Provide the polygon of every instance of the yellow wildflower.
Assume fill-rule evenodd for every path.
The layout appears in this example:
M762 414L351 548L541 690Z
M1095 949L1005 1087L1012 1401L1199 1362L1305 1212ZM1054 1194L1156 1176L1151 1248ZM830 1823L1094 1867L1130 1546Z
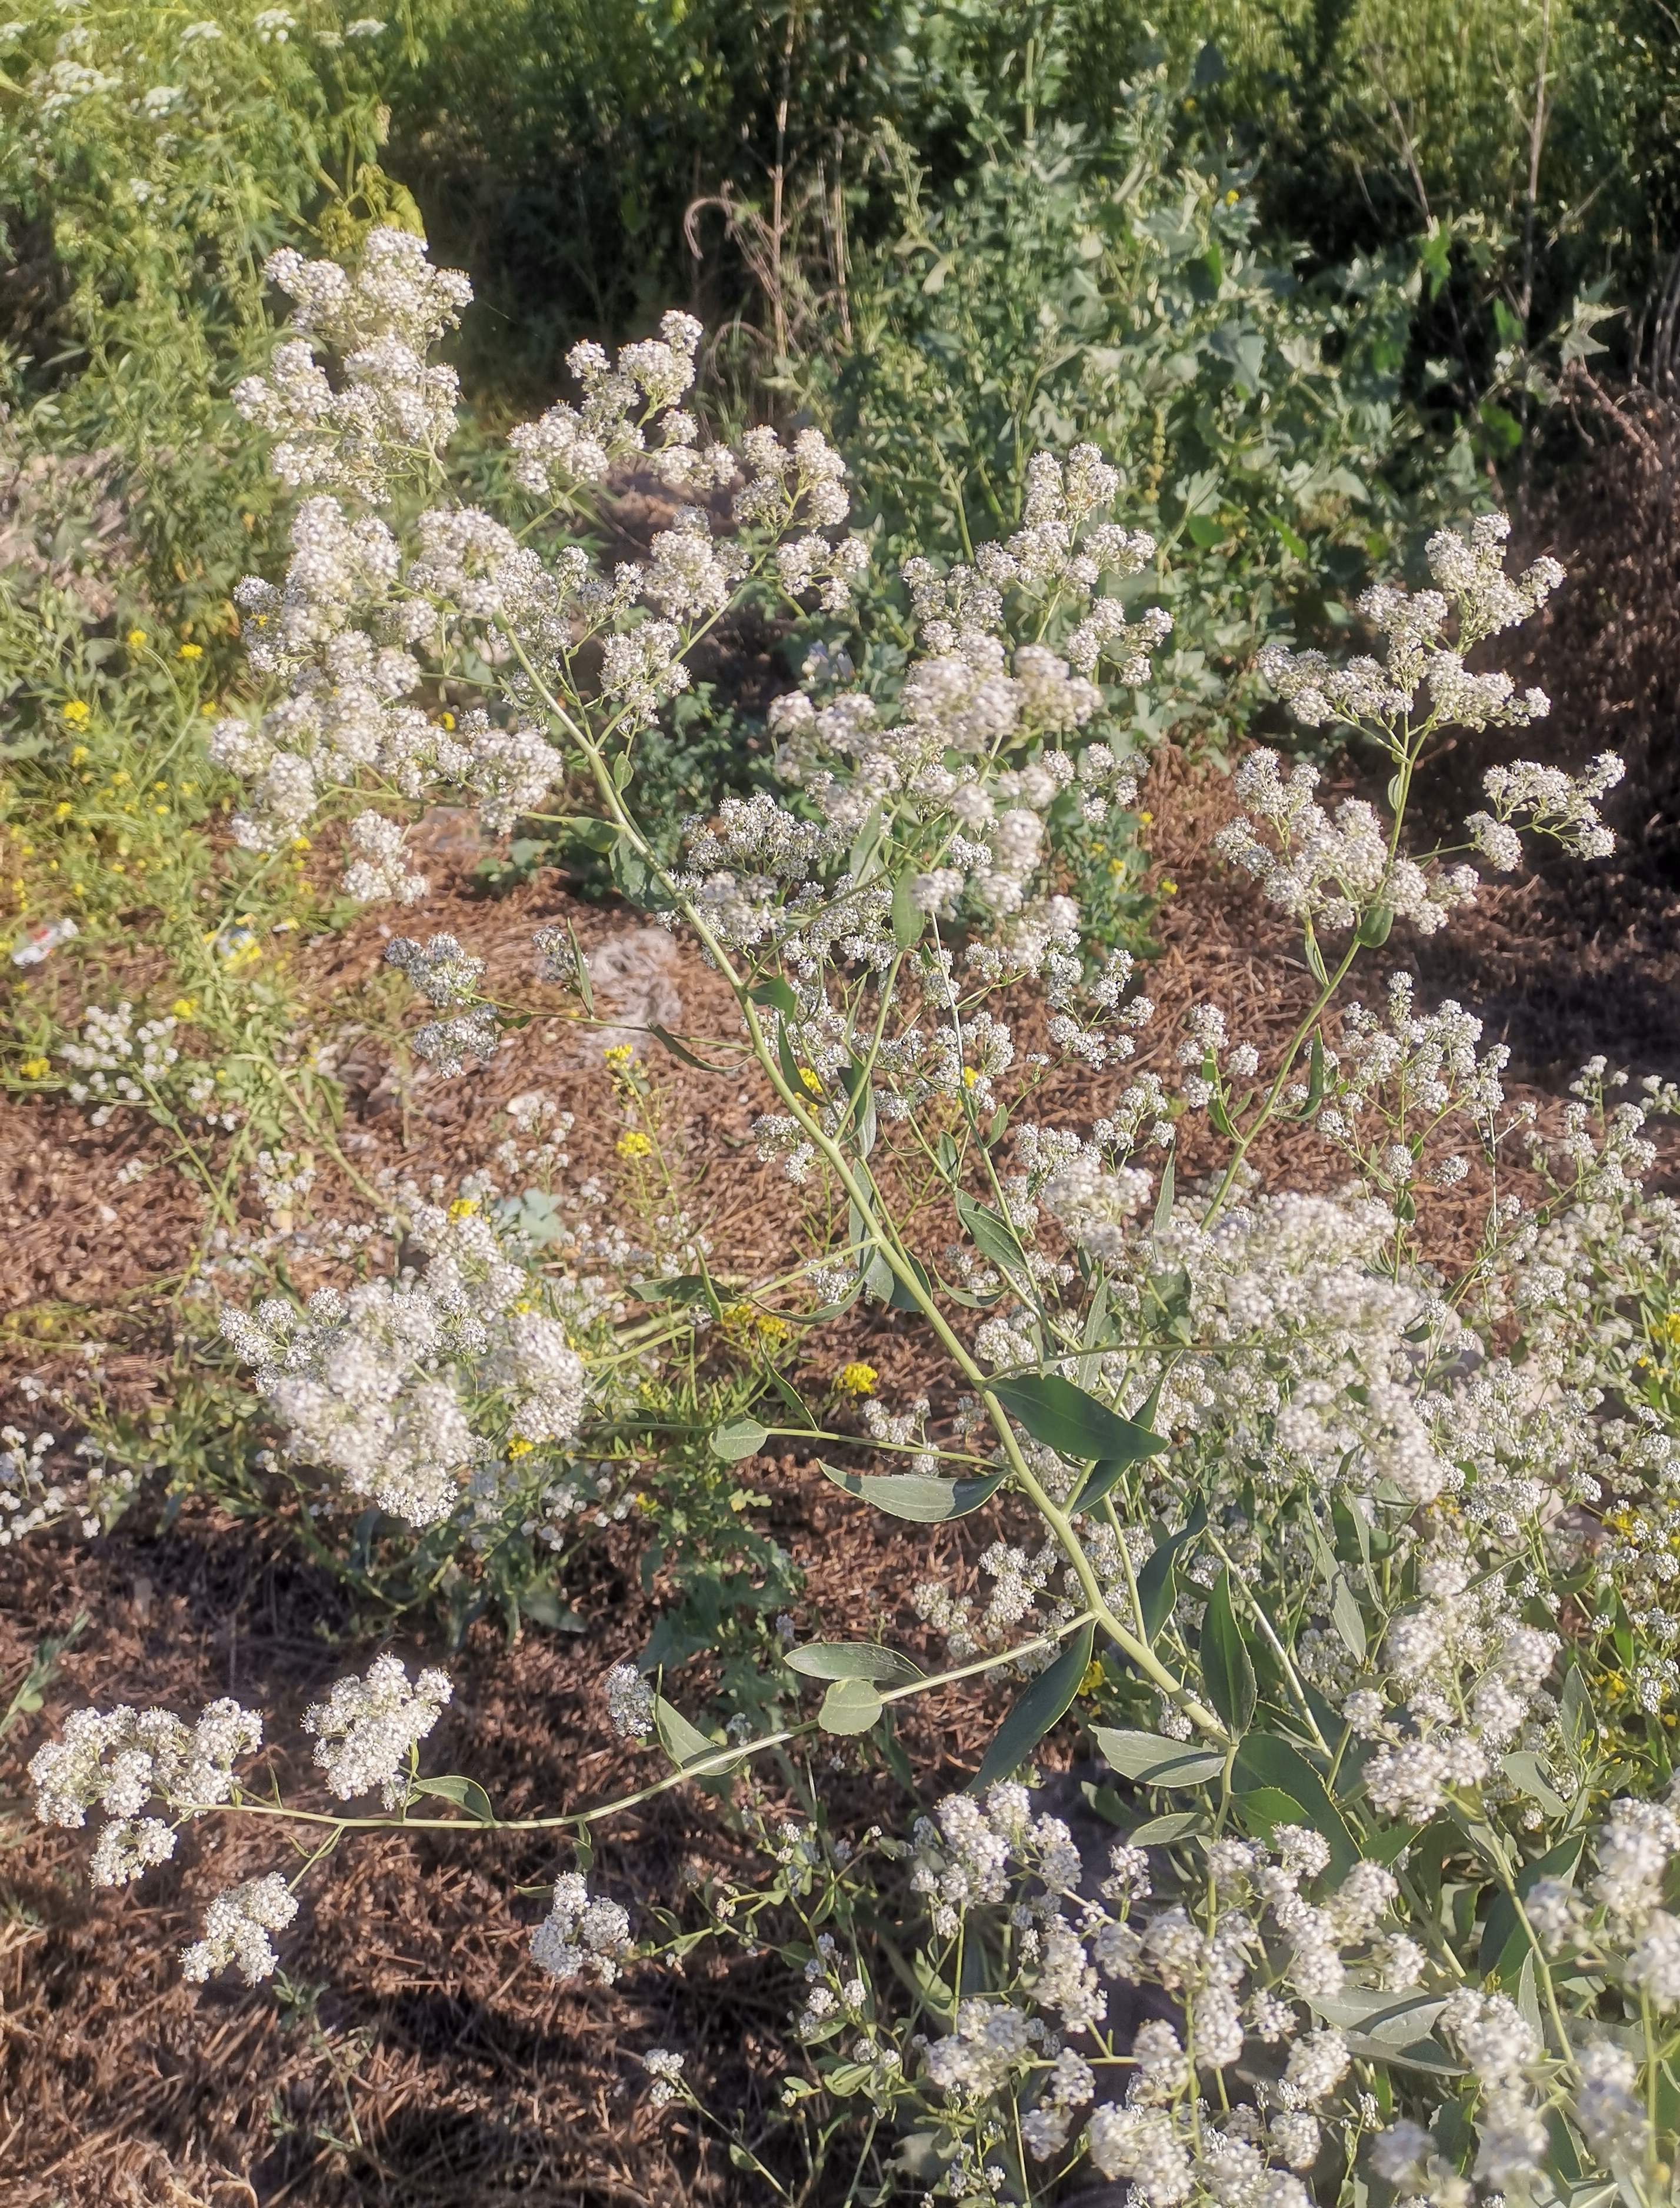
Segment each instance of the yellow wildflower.
M78 746L73 749L70 764L74 766L81 766L90 755L87 747ZM81 717L86 718L85 708Z
M71 801L66 801L59 803L55 809L55 819L63 820L71 817L74 809Z
M71 727L79 729L86 724L91 717L91 708L84 700L71 700L62 708L62 717ZM79 753L78 757L86 757L86 752Z
M876 1369L865 1362L853 1361L845 1365L836 1377L835 1386L839 1392L861 1396L872 1395L879 1383Z
M507 1454L510 1459L517 1460L532 1453L535 1444L529 1440L518 1437L510 1439L507 1445Z
M41 1057L33 1057L23 1062L20 1071L26 1079L37 1080L45 1078L51 1071L50 1059Z
M201 645L192 643L184 643L178 648L177 656L181 660L189 663L197 662L203 655L203 649Z
M477 1215L480 1209L479 1199L463 1197L456 1200L450 1205L448 1215L451 1218L459 1219Z
M137 650L145 645L148 640L147 633L137 627L128 632L125 640L129 649Z
M1171 897L1179 894L1179 887L1175 881L1169 880L1163 880L1161 885L1163 894Z
M618 1070L626 1067L633 1061L634 1054L633 1047L626 1043L608 1048L604 1053L605 1063L609 1066Z
M819 1095L822 1092L822 1084L819 1077L810 1066L799 1066L798 1071L801 1082L807 1091Z
M176 1019L185 1021L193 1018L195 1012L195 1001L185 996L176 999L170 1008Z
M973 1089L981 1077L977 1070L967 1067L963 1069L963 1079L965 1088Z
M778 1344L790 1338L794 1331L792 1326L786 1321L772 1314L758 1314L755 1319L756 1328L761 1337L769 1344Z
M627 1160L637 1160L651 1155L653 1145L646 1135L634 1130L627 1132L619 1138L615 1145L617 1155Z

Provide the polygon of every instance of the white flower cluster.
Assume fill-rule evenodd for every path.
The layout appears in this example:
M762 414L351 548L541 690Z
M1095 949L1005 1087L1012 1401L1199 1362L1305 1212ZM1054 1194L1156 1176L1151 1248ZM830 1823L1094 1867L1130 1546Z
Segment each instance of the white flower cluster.
M602 483L615 463L645 455L654 472L674 489L692 489L731 483L738 471L735 455L724 446L700 449L695 420L678 405L695 381L695 357L705 331L693 317L675 310L663 315L658 338L622 348L615 367L600 345L587 340L573 347L567 365L584 393L581 408L558 403L536 422L519 426L509 435L516 481L531 495L546 498L574 484Z
M484 1398L513 1440L533 1444L566 1440L577 1430L585 1407L585 1372L561 1323L528 1305L526 1273L507 1257L498 1232L476 1201L465 1198L449 1210L420 1205L411 1226L411 1240L429 1256L423 1273L317 1292L303 1311L282 1299L268 1299L253 1313L225 1309L221 1330L256 1371L256 1384L287 1428L286 1454L339 1473L351 1497L367 1498L415 1527L447 1519L460 1506L463 1474L489 1447L475 1435L472 1413Z
M245 1983L251 1986L273 1975L279 1959L268 1934L285 1929L297 1917L298 1905L285 1879L277 1873L245 1881L215 1898L206 1911L204 1937L182 1951L183 1974L189 1983L202 1983L230 1965L237 1965Z
M654 1696L651 1689L633 1663L619 1663L608 1672L603 1683L609 1719L617 1734L623 1738L643 1739L654 1731Z
M70 1082L69 1093L77 1102L94 1104L90 1120L94 1126L105 1126L121 1106L145 1106L163 1094L182 1088L187 1071L177 1072L182 1056L173 1040L178 1023L172 1014L135 1023L135 1007L125 1000L109 1011L94 1005L85 1011L81 1041L62 1045L58 1054L84 1077Z
M1410 921L1425 935L1438 932L1456 907L1473 902L1479 879L1472 867L1419 862L1391 851L1389 836L1376 808L1362 799L1344 799L1331 819L1317 801L1317 770L1304 760L1283 777L1276 753L1259 747L1245 759L1233 779L1233 789L1247 816L1231 822L1216 838L1219 852L1258 880L1267 900L1292 915L1336 930L1350 928L1378 907Z
M394 471L404 460L423 465L450 436L459 384L453 369L427 362L426 354L471 300L471 285L460 273L430 267L423 239L394 228L375 228L366 237L362 267L350 273L332 261L308 261L290 248L272 255L264 272L294 303L290 326L298 334L277 347L268 376L248 376L235 388L234 401L243 417L277 441L272 465L280 479L293 487L327 483L375 502L387 495ZM343 387L337 390L314 357L316 343L330 348L342 362Z
M1432 723L1474 728L1525 724L1550 713L1549 699L1533 688L1520 696L1503 674L1473 675L1464 666L1464 655L1475 643L1528 619L1564 579L1557 561L1543 558L1515 579L1504 574L1504 544L1510 530L1506 517L1495 513L1477 519L1467 540L1452 530L1441 531L1427 543L1427 556L1438 588L1413 596L1393 585L1377 585L1359 598L1358 609L1388 641L1385 661L1359 657L1337 666L1317 652L1293 653L1281 645L1269 645L1259 656L1259 671L1299 721L1310 727L1372 722L1391 728L1413 711L1419 688L1428 684ZM1456 617L1457 649L1449 648L1439 640L1451 617Z
M821 535L846 519L843 464L815 429L784 445L770 429L749 431L738 458L720 446L700 451L694 421L676 403L692 383L700 326L680 313L666 316L659 338L623 348L615 367L597 345L579 345L570 357L585 398L512 434L517 478L536 494L601 481L615 461L642 453L669 484L696 493L747 476L735 501L740 536L717 539L706 509L689 506L653 538L649 563L624 562L604 579L576 544L543 553L479 507L441 502L420 511L404 540L375 513L351 514L340 498L384 503L398 477L414 474L435 489L454 416L455 378L425 355L471 296L464 277L430 267L423 241L395 230L375 230L358 271L277 255L269 273L294 298L293 339L278 349L272 375L240 386L242 411L279 437L274 465L291 484L330 486L301 502L292 522L292 557L282 587L249 577L235 591L254 671L286 677L291 694L255 726L231 717L216 729L214 755L251 785L253 803L234 825L241 843L262 850L301 834L331 793L376 778L411 801L451 788L473 795L487 828L500 835L541 802L561 773L561 756L527 716L549 717L555 687L574 711L632 735L687 684L685 626L708 621L729 602L754 560L769 561L789 594L819 589L824 606L839 610L867 561L862 546ZM419 648L448 656L465 646L497 665L520 662L504 690L511 725L476 707L461 719L408 702L423 681ZM369 809L354 823L345 890L361 901L416 901L426 885L405 867L398 824ZM578 647L591 637L600 642L597 695L585 701L578 692ZM312 351L319 342L341 357L345 387L336 390Z
M586 1973L604 1984L611 1984L634 1953L627 1914L620 1905L590 1894L584 1877L570 1872L556 1878L549 1913L533 1930L530 1948L534 1961L549 1977L562 1981Z
M387 1809L399 1808L415 1797L410 1775L419 1742L429 1734L453 1691L447 1675L436 1668L423 1668L411 1684L401 1660L387 1653L374 1659L363 1678L354 1674L335 1682L326 1701L310 1706L303 1716L303 1729L317 1738L314 1758L334 1797L345 1801L378 1788Z
M1384 1817L1427 1819L1440 1810L1452 1790L1476 1790L1497 1771L1499 1757L1519 1744L1544 1749L1557 1705L1545 1688L1562 1645L1555 1634L1525 1624L1499 1575L1485 1575L1466 1544L1443 1533L1419 1567L1419 1602L1391 1622L1383 1647L1388 1692L1402 1699L1413 1733L1403 1738L1373 1688L1363 1688L1356 1713L1365 1737L1389 1742L1365 1767L1365 1783L1373 1803Z
M1106 1877L1087 1863L1065 1821L1035 1811L1026 1788L1011 1783L944 1800L912 1834L910 1887L927 1910L937 1955L1010 1928L992 1990L962 1997L941 2036L901 2039L832 1937L819 1935L797 2029L807 2040L855 2030L847 2054L896 2100L915 2082L936 2097L930 2113L961 2143L965 2172L1016 2127L1034 2159L1047 2163L1083 2143L1102 2176L1129 2181L1138 2201L1168 2208L1185 2200L1307 2208L1311 2197L1297 2173L1311 2169L1352 2064L1347 2042L1313 2013L1347 1989L1413 1984L1422 1972L1423 1955L1388 1929L1401 1887L1384 1865L1357 1860L1331 1881L1329 1845L1311 1828L1280 1826L1269 1847L1230 1838L1207 1843L1207 1878L1191 1883L1195 1911L1173 1900L1153 1907L1147 1851L1119 1841L1110 1846ZM1202 2097L1201 2078L1241 2066L1242 2092ZM1109 1985L1126 1987L1124 2024L1111 2021Z
M59 1445L52 1431L40 1431L31 1441L21 1428L0 1425L0 1549L9 1548L36 1532L69 1522L89 1540L114 1524L131 1500L139 1478L135 1469L109 1463L100 1445L89 1437L77 1443L73 1453L81 1467L73 1473L62 1468L53 1455Z
M176 1830L159 1816L141 1814L154 1802L182 1820L229 1799L235 1789L234 1761L261 1745L261 1719L225 1697L208 1705L191 1730L171 1712L119 1706L108 1713L86 1707L69 1715L60 1740L43 1745L29 1763L39 1820L62 1827L81 1828L90 1808L99 1806L106 1817L90 1866L94 1885L129 1884L175 1852Z

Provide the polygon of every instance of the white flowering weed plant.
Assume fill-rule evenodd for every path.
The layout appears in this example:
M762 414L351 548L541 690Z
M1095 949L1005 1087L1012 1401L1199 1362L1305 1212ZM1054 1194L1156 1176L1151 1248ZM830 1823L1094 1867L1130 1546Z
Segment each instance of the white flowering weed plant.
M187 1974L271 1971L302 1881L356 1829L547 1832L573 1848L531 1944L536 1969L609 1983L639 1957L739 1940L790 1970L782 2111L809 2161L735 2132L735 2162L785 2199L931 2201L1049 2203L1095 2172L1142 2207L1667 2199L1679 2125L1680 1927L1666 1905L1680 1823L1662 1798L1671 1778L1676 1211L1641 1186L1673 1092L1590 1067L1549 1143L1461 1006L1419 1007L1403 975L1363 1007L1343 985L1395 927L1439 930L1533 831L1592 856L1617 763L1500 770L1457 849L1411 845L1413 783L1443 730L1528 726L1547 703L1466 657L1532 614L1562 578L1548 561L1509 578L1497 519L1431 542L1431 590L1361 601L1380 657L1267 652L1264 678L1307 727L1334 725L1387 756L1387 799L1321 807L1311 768L1251 753L1224 849L1299 927L1313 1002L1267 1059L1209 1002L1191 1011L1167 1072L1138 1071L1089 1130L1030 1115L1052 1063L1123 1071L1155 1014L1123 952L1088 969L1077 909L1044 885L1044 813L1067 790L1095 822L1136 790L1116 695L1144 687L1166 618L1111 593L1155 549L1113 515L1117 477L1092 447L1033 461L1023 527L965 563L907 570L921 639L891 725L870 698L832 686L777 705L780 795L726 800L667 866L636 817L636 746L711 623L749 591L837 608L860 568L839 458L813 432L707 445L685 404L700 331L681 315L621 356L573 354L582 398L512 436L524 519L460 504L446 466L453 387L429 350L467 300L410 235L386 231L353 271L282 255L271 271L299 308L273 374L241 394L299 499L286 576L241 586L250 651L274 699L215 739L250 791L238 833L259 850L336 810L352 823L346 890L400 909L423 903L403 823L429 795L465 790L496 824L563 788L627 893L699 947L734 999L733 1029L648 1043L767 1090L759 1152L802 1192L809 1240L723 1301L702 1235L666 1202L630 1311L530 1279L508 1256L494 1181L414 1214L420 1264L226 1319L297 1458L417 1527L448 1518L519 1449L577 1455L626 1425L621 1377L643 1341L747 1327L782 1343L873 1302L919 1329L944 1381L903 1406L850 1365L862 1435L800 1391L798 1363L770 1359L704 1448L723 1467L795 1441L849 1499L902 1531L989 1513L983 1599L927 1575L913 1607L947 1654L935 1671L879 1641L801 1641L790 1614L759 1636L727 1730L679 1707L680 1637L606 1673L603 1717L649 1764L623 1799L506 1819L471 1775L424 1770L449 1679L381 1656L306 1713L327 1803L267 1789L255 1712L81 1711L31 1765L44 1819L99 1827L94 1880L137 1879L202 1817L265 1820L297 1860L213 1900ZM591 1892L593 1828L658 1792L710 1791L763 1875L699 1872L682 1893ZM489 1050L510 1015L468 946L438 935L390 951L438 1017L422 1047L444 1071ZM642 563L602 573L561 524L631 454L691 499ZM993 1677L1014 1699L965 1791L943 1793L907 1756L899 1706ZM1491 1193L1477 1254L1451 1277L1425 1262L1419 1221L1474 1158ZM1256 1147L1279 1128L1316 1129L1343 1178L1334 1197L1262 1184ZM885 1770L927 1808L859 1833L837 1830L841 1769ZM1010 992L1039 985L1054 1058L1017 1047ZM589 1001L589 972L569 934L544 931L535 957ZM700 2106L681 2052L648 2053L653 2099ZM1174 1154L1197 1117L1220 1163L1192 1179ZM1515 1151L1539 1174L1538 1201L1505 1192L1500 1167ZM1081 1761L1046 1745L1074 1713ZM647 1079L620 1043L619 1087Z

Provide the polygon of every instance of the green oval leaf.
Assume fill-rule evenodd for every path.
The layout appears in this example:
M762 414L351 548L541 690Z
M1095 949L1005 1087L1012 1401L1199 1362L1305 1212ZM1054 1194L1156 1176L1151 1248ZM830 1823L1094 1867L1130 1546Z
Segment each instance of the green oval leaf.
M1214 1709L1234 1735L1245 1734L1252 1720L1257 1695L1255 1674L1234 1616L1230 1593L1229 1568L1221 1570L1207 1601L1199 1647L1204 1687Z
M486 1791L478 1782L460 1775L448 1774L433 1778L416 1779L412 1784L417 1793L446 1799L465 1810L470 1817L479 1822L493 1822L495 1812Z
M750 1001L758 1005L771 1007L787 1017L797 1018L801 1016L801 1007L793 990L785 980L777 975L751 987L747 993Z
M1019 1273L1025 1269L1025 1260L1021 1245L1011 1225L996 1212L958 1190L953 1198L960 1222L982 1255L990 1263Z
M792 1648L785 1659L790 1669L807 1677L833 1681L856 1679L894 1686L912 1684L924 1676L917 1665L897 1652L874 1643L816 1643Z
M916 904L914 898L914 874L908 870L895 881L891 908L891 925L895 942L900 950L908 950L920 939L926 928L927 916Z
M1152 1644L1174 1609L1177 1593L1175 1567L1178 1554L1198 1534L1206 1523L1205 1504L1198 1501L1183 1527L1160 1544L1145 1563L1137 1581L1145 1637Z
M713 1454L726 1461L737 1462L753 1456L761 1449L767 1437L768 1430L757 1421L745 1417L724 1422L711 1436L710 1447Z
M915 1522L938 1523L970 1514L991 1498L1008 1477L1007 1471L952 1480L916 1474L866 1476L820 1463L825 1476L845 1491L896 1517Z
M1332 1606L1332 1619L1338 1634L1357 1662L1363 1663L1366 1655L1367 1636L1364 1617L1357 1599L1345 1577L1337 1573Z
M1093 1734L1105 1759L1116 1773L1140 1783L1165 1787L1181 1787L1207 1784L1217 1779L1224 1768L1225 1756L1215 1750L1143 1731L1098 1726Z
M857 1735L868 1731L881 1715L884 1706L876 1688L861 1677L842 1677L829 1686L819 1714L819 1725L825 1732L839 1735Z
M991 1383L991 1392L1033 1437L1068 1457L1113 1461L1124 1466L1161 1453L1168 1447L1165 1440L1119 1415L1075 1384L1055 1374L1035 1374Z
M1170 1845L1191 1834L1205 1826L1205 1812L1178 1812L1167 1814L1132 1827L1126 1836L1132 1845Z
M1302 1807L1312 1826L1331 1845L1333 1864L1344 1876L1362 1853L1319 1774L1299 1749L1280 1737L1263 1732L1248 1732L1239 1745L1237 1755L1237 1774L1245 1791L1272 1786L1294 1798Z
M1075 1635L1056 1662L1033 1681L1010 1713L987 1751L968 1791L976 1791L1010 1774L1071 1707L1090 1662L1094 1640L1094 1625L1089 1623Z
M718 1744L703 1733L662 1696L654 1697L654 1715L659 1739L674 1764L681 1770L717 1752Z

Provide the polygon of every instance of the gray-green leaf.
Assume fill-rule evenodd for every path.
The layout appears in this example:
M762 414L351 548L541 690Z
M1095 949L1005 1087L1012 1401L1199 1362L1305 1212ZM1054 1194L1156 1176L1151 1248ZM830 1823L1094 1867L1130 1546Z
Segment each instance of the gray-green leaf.
M1225 1757L1218 1752L1149 1732L1098 1726L1093 1734L1105 1759L1116 1773L1142 1784L1173 1788L1207 1784L1217 1779L1224 1767Z
M1234 1735L1245 1733L1252 1719L1257 1695L1255 1674L1234 1616L1230 1591L1229 1568L1222 1569L1208 1598L1199 1647L1204 1686L1214 1709Z
M925 1676L911 1660L897 1652L874 1643L818 1643L808 1644L789 1650L786 1659L790 1668L807 1677L833 1681L853 1679L893 1686L909 1685Z
M1131 1463L1163 1452L1168 1445L1162 1438L1119 1415L1084 1390L1056 1374L1029 1374L1015 1379L993 1381L991 1391L1033 1437L1067 1457Z
M725 1422L716 1430L711 1437L710 1446L713 1454L726 1461L735 1462L752 1457L761 1449L767 1437L768 1430L762 1425L748 1418L740 1418Z
M822 1731L836 1735L855 1735L867 1731L881 1714L884 1707L879 1692L866 1679L853 1677L837 1679L827 1689L818 1719Z
M915 1522L938 1523L968 1515L989 1500L1008 1476L1005 1470L979 1477L945 1480L932 1475L899 1474L867 1477L821 1464L823 1474L849 1494L866 1501L891 1515Z
M445 1799L465 1809L472 1819L481 1822L494 1822L495 1810L487 1792L478 1782L461 1775L449 1774L433 1778L415 1779L413 1785L417 1793Z
M1033 1681L1013 1708L987 1752L969 1791L979 1791L993 1782L1008 1776L1071 1707L1090 1662L1094 1640L1094 1626L1088 1623L1075 1635L1056 1662Z

